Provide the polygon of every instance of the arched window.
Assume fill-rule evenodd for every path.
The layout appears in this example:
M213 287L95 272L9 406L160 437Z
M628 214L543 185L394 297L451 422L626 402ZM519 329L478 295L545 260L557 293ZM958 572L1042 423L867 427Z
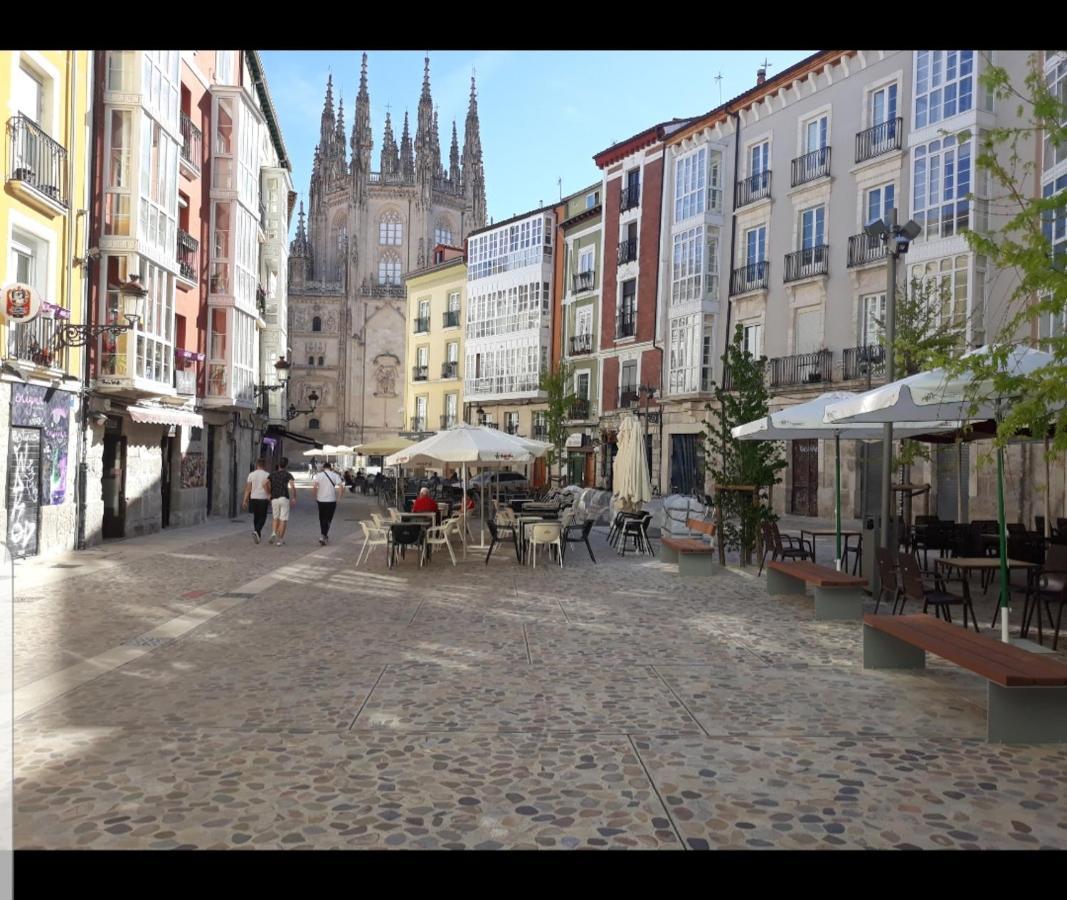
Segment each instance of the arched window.
M321 317L315 316L312 321L312 332L322 332L322 322Z
M434 241L435 245L440 244L451 246L453 245L453 237L451 225L446 219L441 219L435 224Z
M310 366L314 366L315 362L315 358L313 355L309 356L309 360L308 365Z
M389 252L382 255L379 263L378 276L378 280L380 284L400 285L401 264L399 256L397 254Z
M324 363L324 357L319 355L318 360L318 365L323 367Z
M316 418L311 418L308 423L308 430L319 430L320 426L319 420Z
M379 241L381 245L401 245L402 241L403 224L399 214L394 210L389 210L381 217L379 225Z

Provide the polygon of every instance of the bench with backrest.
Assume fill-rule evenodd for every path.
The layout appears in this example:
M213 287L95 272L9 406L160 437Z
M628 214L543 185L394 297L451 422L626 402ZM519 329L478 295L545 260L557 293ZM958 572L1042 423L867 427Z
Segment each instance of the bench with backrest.
M1067 665L980 634L972 632L925 614L886 616L864 615L863 642L863 664L865 669L904 668L924 668L926 653L932 653L988 679L987 737L990 742L1067 742Z
M679 574L685 576L703 576L717 574L714 559L714 548L711 543L698 538L689 537L683 538L662 534L660 539L661 545L661 558L667 562L677 562L679 566ZM715 534L715 524L689 518L686 526L691 530L711 536Z
M866 579L804 560L799 561L773 560L767 563L767 589L769 594L805 594L808 584L814 587L815 620L860 620L863 615L864 587L868 584Z

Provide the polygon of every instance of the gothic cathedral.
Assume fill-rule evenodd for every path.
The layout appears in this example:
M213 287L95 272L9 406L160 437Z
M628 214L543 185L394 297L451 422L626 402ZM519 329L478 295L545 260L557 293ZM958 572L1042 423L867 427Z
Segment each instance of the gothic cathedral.
M315 151L307 216L301 203L297 234L291 245L289 295L290 401L303 411L311 408L310 393L319 396L313 412L296 417L291 428L323 443L360 444L405 431L403 396L406 328L406 291L402 276L432 263L433 248L439 244L462 247L466 235L486 224L486 195L475 86L473 76L461 158L454 121L448 171L442 167L437 114L432 104L428 57L426 61L413 144L406 112L399 147L387 112L378 171L371 171L372 140L367 75L367 54L363 54L360 83L350 140L351 162L345 144L343 99L334 113L331 76L328 80L319 141Z

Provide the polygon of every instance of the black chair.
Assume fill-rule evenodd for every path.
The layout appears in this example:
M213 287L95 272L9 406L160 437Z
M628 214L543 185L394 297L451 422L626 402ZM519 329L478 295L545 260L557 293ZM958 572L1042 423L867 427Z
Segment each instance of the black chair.
M594 524L592 519L588 519L584 523L578 524L577 523L566 526L563 530L562 536L564 555L565 555L568 543L584 542L592 562L596 563L595 557L589 543L589 535Z
M622 511L618 511L615 516L608 535L608 543L615 548L624 525L629 519L640 518L640 514Z
M896 567L896 554L888 548L877 548L876 553L876 562L879 574L880 588L876 601L875 614L877 614L883 596L891 595L893 599L891 613L896 614L897 606L902 600L902 591L898 582Z
M419 566L423 566L424 556L424 549L425 527L419 524L407 523L392 525L390 531L390 568L395 565L397 548L399 547L403 557L408 546L417 547L419 552Z
M521 562L520 553L514 528L506 525L499 524L490 518L486 523L491 536L491 543L486 558L485 563L487 566L494 548L498 544L509 540L515 547L516 557Z
M638 518L627 518L618 537L619 556L625 555L628 540L632 545L634 552L640 551L651 556L655 555L647 535L647 528L652 519L651 514L646 512Z
M1035 610L1037 610L1039 642L1043 643L1042 620L1040 605L1043 600L1051 627L1054 623L1053 650L1057 649L1064 608L1067 604L1067 545L1051 545L1048 550L1044 564L1035 576L1032 600L1024 616L1022 635L1026 636ZM1059 609L1054 622L1051 608L1053 603L1058 603Z
M850 555L854 556L851 573L853 575L857 575L857 571L861 571L862 559L863 536L861 532L854 547L847 538L844 538L843 559L843 567L846 572L848 569L848 559Z
M898 554L898 583L902 589L902 600L900 608L903 613L904 600L923 601L923 613L927 612L929 605L934 607L936 617L943 618L951 624L951 605L962 605L964 613L964 628L967 628L969 614L976 633L979 631L972 604L964 597L949 593L938 584L932 589L926 587L918 562L913 555L909 554Z
M768 552L770 552L772 561L785 560L809 560L814 561L814 553L809 541L790 535L782 535L776 522L761 522L760 527L763 539L763 551L758 575L762 574Z

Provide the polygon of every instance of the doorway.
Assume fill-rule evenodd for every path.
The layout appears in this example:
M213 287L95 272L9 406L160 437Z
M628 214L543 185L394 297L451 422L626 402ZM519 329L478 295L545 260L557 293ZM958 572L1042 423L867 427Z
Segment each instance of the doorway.
M125 534L125 518L126 508L125 483L127 438L113 431L104 435L103 457L102 494L104 505L103 528L103 539L123 538ZM116 431L119 424L115 419L108 422L116 421Z
M166 435L162 438L161 445L162 455L160 483L161 487L161 527L166 528L170 527L171 494L171 476L173 460L173 448L176 439L172 436Z
M670 488L671 494L688 495L704 494L704 448L697 434L671 434Z
M944 521L969 521L968 500L968 491L964 491L962 496L963 506L962 512L963 518L959 520L960 480L960 456L957 445L949 445L937 448L936 463L937 517ZM962 457L962 476L966 484L969 474L969 449L964 447Z
M16 558L36 555L39 551L39 515L41 495L41 429L33 427L18 427L12 426L10 430L7 488L8 521L7 542L11 555Z
M218 426L212 425L208 425L206 464L206 480L207 512L209 516L212 512L213 508L213 492L215 461L215 454Z
M813 517L818 515L818 439L792 440L792 467L791 514L796 515Z

